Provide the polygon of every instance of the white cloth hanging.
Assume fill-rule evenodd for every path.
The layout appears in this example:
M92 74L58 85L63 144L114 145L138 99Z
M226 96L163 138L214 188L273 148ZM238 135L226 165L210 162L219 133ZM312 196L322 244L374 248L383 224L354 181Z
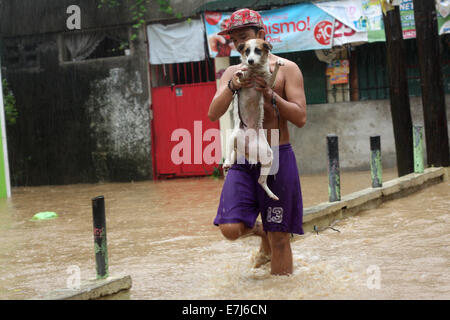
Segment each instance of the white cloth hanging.
M105 37L105 34L101 32L88 32L82 33L70 34L66 36L64 41L67 48L70 53L71 61L78 61L86 59L90 55L91 55L100 43Z
M193 20L168 25L156 24L152 24L147 26L149 44L150 64L167 64L188 62L195 61L201 61L205 59L205 48L204 27L201 19Z

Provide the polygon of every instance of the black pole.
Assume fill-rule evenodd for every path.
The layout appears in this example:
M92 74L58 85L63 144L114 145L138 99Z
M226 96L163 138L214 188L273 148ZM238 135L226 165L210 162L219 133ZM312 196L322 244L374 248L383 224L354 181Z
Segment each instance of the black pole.
M416 29L416 37L421 78L422 99L424 119L427 157L428 166L450 166L449 143L445 98L441 61L436 9L434 0L413 0Z
M338 136L330 133L327 137L327 146L328 164L329 184L328 188L329 198L329 202L341 201L340 186L340 175L339 160L338 141Z
M389 76L389 91L391 107L391 113L393 124L397 161L398 177L414 172L413 154L412 123L408 90L405 61L406 53L401 24L399 7L395 5L394 9L387 11L384 20L386 39Z
M378 135L376 136L371 136L370 138L371 160L371 170L372 186L373 188L377 188L382 186L382 170L381 151L380 136Z
M108 256L107 247L106 226L105 207L104 196L99 196L92 199L93 215L93 222L94 242L96 265L97 279L103 279L108 277Z

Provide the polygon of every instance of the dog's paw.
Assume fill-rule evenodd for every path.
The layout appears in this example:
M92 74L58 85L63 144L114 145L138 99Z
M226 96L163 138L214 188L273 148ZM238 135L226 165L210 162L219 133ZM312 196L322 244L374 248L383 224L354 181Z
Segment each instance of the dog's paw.
M244 73L241 71L239 71L235 74L238 78L236 80L238 84L241 84L241 80L242 81L244 77Z
M282 59L278 59L277 62L278 65L280 66L284 66L285 64L285 63Z
M279 199L276 195L273 194L269 197L272 199L276 201L280 200Z
M231 163L230 163L226 161L227 162L224 162L222 167L223 167L224 170L228 171L231 167Z

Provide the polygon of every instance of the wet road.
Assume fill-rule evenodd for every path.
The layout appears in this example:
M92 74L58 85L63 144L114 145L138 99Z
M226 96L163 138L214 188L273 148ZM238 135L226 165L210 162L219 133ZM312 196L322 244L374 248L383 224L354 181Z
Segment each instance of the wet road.
M381 207L341 221L334 225L341 233L329 229L318 234L307 233L292 243L295 273L289 277L271 276L268 265L258 269L252 268L252 262L259 246L259 238L251 237L232 242L224 239L217 228L212 225L223 180L208 177L133 183L90 184L14 188L12 199L0 201L0 299L28 299L52 290L65 287L69 276L68 268L76 266L80 267L82 280L93 279L95 275L91 199L99 195L105 195L106 205L110 275L130 274L134 282L131 291L114 297L124 299L386 299L438 298L450 299L450 203L449 182L442 183L405 198L385 203ZM301 176L304 203L307 207L327 200L327 176ZM341 174L342 196L370 186L370 172L345 173ZM42 211L56 211L60 217L47 221L29 221L34 214ZM384 181L397 177L395 170L384 170Z

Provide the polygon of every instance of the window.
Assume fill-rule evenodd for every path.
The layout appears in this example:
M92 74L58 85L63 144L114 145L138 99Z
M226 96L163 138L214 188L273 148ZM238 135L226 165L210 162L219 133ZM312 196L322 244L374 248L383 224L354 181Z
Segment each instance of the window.
M62 40L60 44L62 52L61 56L63 62L72 62L114 57L123 56L130 54L129 35L130 31L128 27L124 27L122 28L118 28L103 30L67 33L62 35Z
M301 51L301 52L281 54L279 55L294 62L296 62L302 72L304 80L304 87L307 104L318 104L327 103L326 78L326 63L319 61L316 56L314 51Z
M9 68L10 70L21 69L33 70L39 67L40 60L39 47L39 39L35 37L23 37L21 38L14 38L4 39L4 46L2 52L2 59L4 62L5 66Z
M358 83L359 95L359 100L365 100L388 99L389 97L388 93L389 89L388 72L387 68L386 45L384 42L375 42L366 44L356 47Z
M376 42L363 45L356 48L357 54L358 83L359 89L360 100L389 99L389 78L386 54L386 44L383 42ZM405 59L409 96L421 96L421 81L416 39L404 40L405 44ZM446 94L450 93L450 53L448 41L450 35L444 35L440 37L441 39L441 66L443 74L444 88Z
M151 65L152 87L188 84L206 82L215 81L214 60L208 58L203 61L180 63L171 64Z

